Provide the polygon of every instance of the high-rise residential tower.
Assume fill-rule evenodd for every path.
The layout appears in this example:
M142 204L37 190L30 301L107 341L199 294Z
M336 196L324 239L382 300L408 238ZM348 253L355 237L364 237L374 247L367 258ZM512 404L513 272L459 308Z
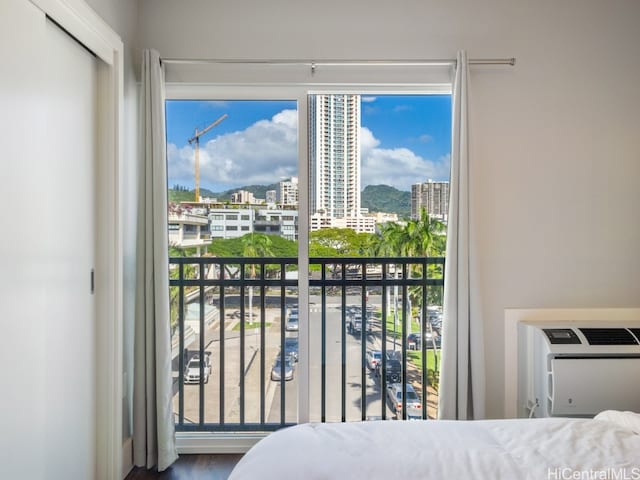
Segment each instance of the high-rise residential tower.
M355 217L360 215L360 95L330 94L328 95L312 95L310 103L310 211L312 215L316 213L332 218Z
M411 218L418 219L420 215L420 211L423 207L430 216L446 222L448 217L449 191L449 182L428 180L427 182L415 184L412 185L411 198Z
M299 191L298 184L298 177L292 177L288 180L279 182L278 187L276 199L277 203L281 205L296 206L298 205L298 195Z

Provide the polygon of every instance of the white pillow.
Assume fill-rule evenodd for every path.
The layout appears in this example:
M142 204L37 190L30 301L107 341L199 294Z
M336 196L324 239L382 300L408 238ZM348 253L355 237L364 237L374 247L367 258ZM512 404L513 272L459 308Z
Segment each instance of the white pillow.
M635 434L640 434L640 414L628 411L606 410L601 412L594 417L594 420L603 420L612 422L626 429L632 430Z

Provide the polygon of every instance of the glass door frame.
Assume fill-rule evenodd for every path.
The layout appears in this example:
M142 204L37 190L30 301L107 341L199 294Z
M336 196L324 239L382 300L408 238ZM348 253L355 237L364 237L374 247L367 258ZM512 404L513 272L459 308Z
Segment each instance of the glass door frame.
M403 82L386 84L364 83L333 83L328 81L321 83L292 83L288 84L242 83L237 84L221 83L201 83L195 84L178 82L166 84L166 100L200 100L204 101L261 100L296 101L298 114L298 181L299 189L298 220L298 272L309 272L309 146L309 99L311 95L327 94L390 95L452 95L452 83L413 83ZM309 299L309 275L299 274L298 279L299 326L298 395L297 423L308 423L310 418ZM245 452L267 433L248 434L244 433L219 433L213 434L180 432L176 435L179 453L224 453Z

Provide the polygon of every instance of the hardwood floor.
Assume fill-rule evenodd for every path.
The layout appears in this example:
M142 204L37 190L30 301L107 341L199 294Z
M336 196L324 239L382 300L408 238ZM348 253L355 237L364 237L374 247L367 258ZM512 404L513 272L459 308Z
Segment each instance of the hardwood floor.
M168 469L160 473L154 470L147 470L143 468L134 468L124 480L153 480L157 479L168 480L196 480L200 479L215 480L226 480L237 462L242 458L242 454L200 454L198 455L180 455L179 459Z

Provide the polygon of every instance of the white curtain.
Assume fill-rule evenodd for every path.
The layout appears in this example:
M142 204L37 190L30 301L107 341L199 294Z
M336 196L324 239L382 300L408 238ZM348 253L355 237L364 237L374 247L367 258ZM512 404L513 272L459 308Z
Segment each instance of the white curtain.
M177 458L172 399L172 384L168 276L167 199L167 182L165 144L165 107L164 74L158 52L146 49L143 53L140 120L141 126L141 147L139 179L136 262L136 307L134 353L134 462L136 466L157 467L158 471L166 470Z
M468 137L468 62L466 52L460 51L457 55L457 61L453 86L452 119L452 140L450 194L446 252L443 323L442 358L439 393L439 419L479 419L484 417L485 410L484 345L481 320L477 303L474 298L477 293L477 284L474 280L475 270L475 261L471 235L470 194L470 163Z

